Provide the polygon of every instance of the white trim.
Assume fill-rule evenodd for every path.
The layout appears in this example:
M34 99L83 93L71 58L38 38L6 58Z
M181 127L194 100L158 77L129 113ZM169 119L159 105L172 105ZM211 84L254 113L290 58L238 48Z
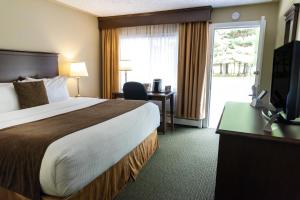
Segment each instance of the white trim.
M263 58L264 45L265 37L266 23L265 16L263 16L261 17L260 26L260 32L258 52L257 63L256 71L257 71L260 73L256 76L255 81L255 85L257 89L257 92L260 89L261 73Z
M213 30L220 29L224 29L229 28L227 29L236 28L246 28L253 27L257 26L255 27L260 27L261 23L260 19L259 21L249 21L235 22L221 23L217 23L211 24L211 25L213 29Z
M260 27L260 32L258 52L257 63L257 71L259 71L259 75L257 77L256 75L255 84L259 90L259 87L260 82L263 54L265 36L266 22L266 21L264 16L262 16L260 21L242 21L238 22L218 23L210 24L209 29L209 47L210 55L207 72L207 91L206 96L207 94L206 113L206 119L202 120L203 126L204 127L208 127L209 125L210 102L211 98L211 90L212 72L213 54L214 38L215 30L221 29L242 28L256 27Z
M204 128L208 128L209 126L209 118L210 108L211 90L212 72L213 54L214 35L215 26L219 24L210 24L209 27L209 45L208 43L209 55L208 65L207 74L207 85L206 96L207 100L206 107L206 117L203 122L203 126ZM219 25L221 25L220 23Z

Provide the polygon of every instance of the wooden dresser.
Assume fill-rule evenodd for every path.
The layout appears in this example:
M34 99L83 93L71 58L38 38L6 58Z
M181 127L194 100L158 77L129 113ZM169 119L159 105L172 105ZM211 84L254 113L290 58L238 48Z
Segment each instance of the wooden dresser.
M300 200L300 126L276 124L272 125L273 133L264 133L263 128L267 122L262 115L261 111L253 108L247 103L238 103L230 102L226 104L216 132L220 135L218 161L216 182L215 195L215 200Z

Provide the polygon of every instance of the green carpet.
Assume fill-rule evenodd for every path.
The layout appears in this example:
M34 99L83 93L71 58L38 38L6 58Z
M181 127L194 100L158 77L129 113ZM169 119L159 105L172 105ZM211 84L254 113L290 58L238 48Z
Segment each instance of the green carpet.
M218 143L218 135L214 134L215 130L213 129L203 129L180 127L173 132L170 132L165 135L159 135L160 148L152 157L140 173L136 181L128 184L126 188L117 196L117 200L188 200L213 200L214 196Z

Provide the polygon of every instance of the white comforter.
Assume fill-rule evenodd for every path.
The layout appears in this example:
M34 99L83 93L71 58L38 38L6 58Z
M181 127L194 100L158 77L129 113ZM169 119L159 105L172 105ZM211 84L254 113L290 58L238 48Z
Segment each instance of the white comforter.
M47 194L55 196L64 197L77 192L117 162L132 150L139 144L154 130L159 126L160 117L158 107L150 102L141 107L99 124L79 131L64 137L56 141L49 146L44 156L40 172L40 181L43 191ZM0 114L0 129L16 125L30 122L91 106L105 100L90 98L71 98L70 100L12 112Z

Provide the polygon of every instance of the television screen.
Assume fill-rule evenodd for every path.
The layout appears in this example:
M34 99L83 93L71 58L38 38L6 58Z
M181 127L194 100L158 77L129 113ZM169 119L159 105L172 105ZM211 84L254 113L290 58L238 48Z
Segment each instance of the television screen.
M300 115L300 69L300 41L294 41L283 46L275 50L274 54L273 69L272 79L271 96L271 102L274 107L285 112L285 119L289 121L298 118Z
M278 109L283 109L284 112L286 112L286 106L287 98L290 87L290 77L291 73L292 57L292 46L293 45L289 44L275 50L274 56L273 67L272 81L271 96L271 102L274 107Z

